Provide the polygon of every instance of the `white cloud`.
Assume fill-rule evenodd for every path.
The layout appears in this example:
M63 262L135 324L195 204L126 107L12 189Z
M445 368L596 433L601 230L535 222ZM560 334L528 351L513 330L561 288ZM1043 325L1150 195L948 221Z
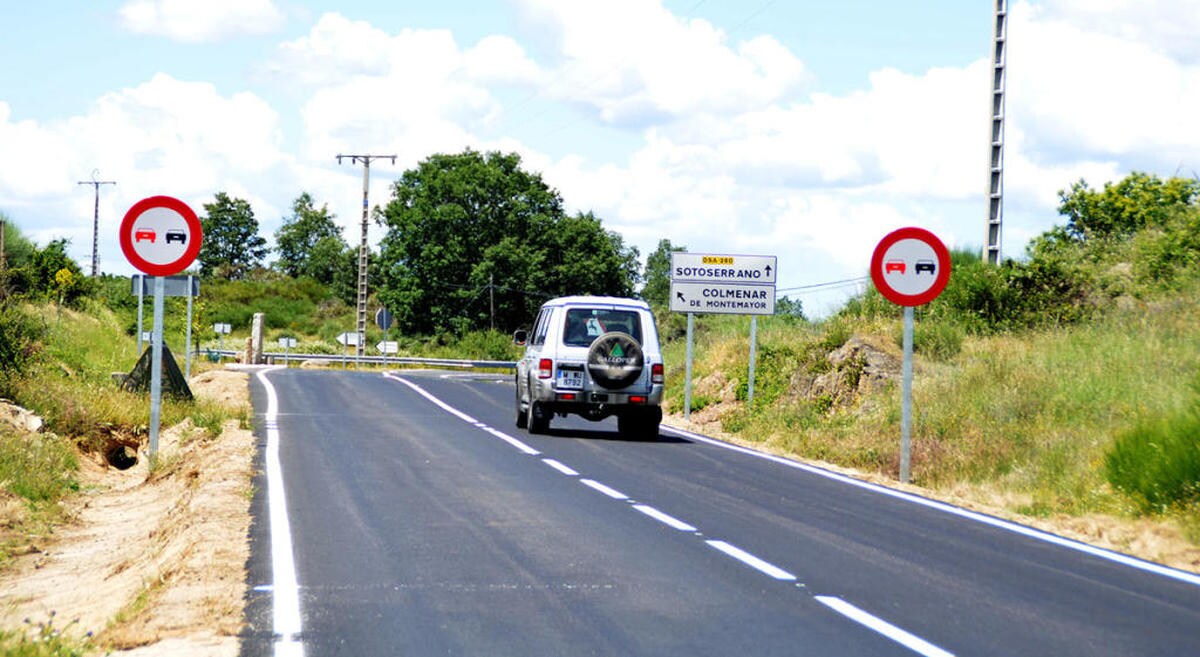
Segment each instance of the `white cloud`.
M159 35L183 42L202 42L218 40L235 35L268 33L276 31L283 25L285 16L270 0L206 0L199 2L192 0L131 0L118 9L122 25L133 33Z
M448 30L404 30L393 36L364 23L333 13L322 16L307 36L282 44L272 68L281 79L298 80L315 88L300 110L306 132L305 156L320 159L341 152L396 152L407 166L435 152L480 146L476 133L496 117L501 107L493 93L495 87L510 84L527 84L542 77L539 69L518 44L508 37L488 36L470 48L461 48Z
M547 93L558 99L594 107L605 122L645 126L657 120L681 118L696 112L729 113L762 106L788 97L809 78L802 62L771 36L758 36L731 47L725 34L704 19L683 20L665 9L659 1L623 0L601 3L565 3L552 0L522 0L522 10L540 26L553 30L562 63Z
M209 83L181 81L161 73L143 84L105 94L82 114L55 122L13 121L9 107L0 102L0 143L23 151L24 158L0 158L0 208L36 207L48 220L21 226L39 244L62 237L72 239L71 254L80 262L90 261L92 234L92 196L74 182L89 179L93 169L118 185L101 190L100 226L102 271L128 269L116 243L117 228L125 210L141 198L158 194L177 196L202 214L202 204L211 201L218 190L249 200L260 221L270 221L289 205L289 199L273 197L282 188L284 194L298 194L290 157L282 152L276 111L250 92L223 96ZM21 224L24 212L10 210L11 217Z

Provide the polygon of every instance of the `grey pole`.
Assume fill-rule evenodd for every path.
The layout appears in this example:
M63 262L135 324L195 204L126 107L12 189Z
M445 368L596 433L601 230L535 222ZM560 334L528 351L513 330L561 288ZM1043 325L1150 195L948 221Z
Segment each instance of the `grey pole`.
M904 309L903 341L902 390L901 449L900 474L900 482L906 484L910 482L911 451L912 407L913 357L913 335L914 309L907 305Z
M190 380L190 365L192 357L192 348L191 341L192 329L193 307L192 291L193 287L193 275L188 275L187 280L187 318L185 352L185 379Z
M164 278L157 275L154 279L153 330L152 341L151 404L149 435L149 454L152 464L157 455L161 417L162 375L162 347L164 304Z
M134 278L137 282L138 298L137 333L137 354L140 359L142 353L143 331L143 315L144 285L145 283L144 274L134 274Z
M686 349L685 401L684 417L685 421L690 421L691 391L693 359L693 343L694 313L689 312L688 317Z
M751 319L748 382L748 393L747 406L752 408L754 400L755 374L757 331L757 316L752 314Z
M390 159L394 165L397 155L346 155L340 154L335 157L340 165L342 158L350 158L352 165L361 162L363 166L363 190L361 232L361 240L358 261L356 329L359 342L355 345L356 351L356 369L361 358L364 354L365 344L367 304L367 274L369 249L368 244L368 226L369 204L368 198L369 180L369 169L371 161L375 159Z
M76 183L79 185L92 185L95 191L94 198L93 238L91 272L92 277L98 276L98 201L99 187L102 185L116 185L116 181L103 181L97 180L98 170L92 170L92 181L80 181Z

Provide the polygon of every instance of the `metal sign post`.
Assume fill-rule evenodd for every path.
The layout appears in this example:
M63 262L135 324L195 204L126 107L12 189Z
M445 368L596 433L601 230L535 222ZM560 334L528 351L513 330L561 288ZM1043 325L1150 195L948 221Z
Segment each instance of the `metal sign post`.
M750 352L748 374L748 405L753 405L758 315L771 315L775 313L777 269L777 257L757 255L726 255L673 252L671 258L670 311L675 312L687 312L689 317L688 335L687 369L685 387L685 420L690 419L693 317L696 312L751 315Z
M290 348L295 347L297 343L296 339L291 337L282 337L278 339L279 345L284 347L285 351L285 366L289 366L290 362L289 360Z
M156 459L161 418L163 320L164 298L166 294L166 277L183 271L197 258L202 240L202 227L199 219L193 210L180 200L166 196L153 196L135 203L126 213L121 223L118 237L123 252L130 263L137 269L154 277L154 321L152 343L151 401L149 435L149 456L152 462ZM142 291L141 280L137 284L140 298Z
M151 341L152 357L150 422L149 433L149 453L152 460L157 456L161 415L162 377L162 356L164 301L164 278L157 275L154 279L153 322L153 336Z
M688 313L687 335L686 342L686 367L685 390L685 402L684 417L685 421L690 421L691 392L693 357L693 343L694 313Z
M900 476L901 483L909 483L911 474L911 452L914 306L928 304L943 291L949 279L951 268L949 252L941 241L929 231L920 228L908 227L894 231L883 238L873 252L870 269L871 276L876 288L886 299L904 307Z

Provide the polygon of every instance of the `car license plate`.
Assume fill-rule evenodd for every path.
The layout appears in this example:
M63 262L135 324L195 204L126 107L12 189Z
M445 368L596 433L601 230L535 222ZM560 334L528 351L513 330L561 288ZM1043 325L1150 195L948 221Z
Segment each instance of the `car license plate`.
M572 389L577 390L583 387L583 370L559 370L557 381L557 389Z

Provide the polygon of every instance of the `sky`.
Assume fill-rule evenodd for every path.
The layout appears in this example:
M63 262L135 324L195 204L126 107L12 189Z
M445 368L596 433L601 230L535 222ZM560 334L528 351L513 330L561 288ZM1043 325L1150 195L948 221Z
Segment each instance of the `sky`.
M95 188L79 181L116 181L99 189L99 263L102 273L133 274L119 247L118 228L125 212L141 198L163 194L181 199L200 214L219 191L248 201L269 243L303 191L331 209L352 246L361 240L361 169L336 154L397 155L371 164L370 205L387 204L392 181L431 155L465 150L514 152L560 194L569 213L591 211L645 258L663 238L694 253L773 255L778 257L778 294L800 300L809 316L827 315L862 287L873 249L888 232L906 226L926 227L953 249L982 250L986 236L991 120L993 0L928 0L904 3L863 0L609 0L600 3L550 0L341 0L97 0L0 4L0 210L39 246L66 237L70 255L90 273ZM1096 189L1133 171L1194 177L1200 165L1200 0L1019 0L1008 5L1003 256L1021 258L1030 239L1062 222L1057 193L1081 178ZM371 223L370 242L376 246L385 228Z

